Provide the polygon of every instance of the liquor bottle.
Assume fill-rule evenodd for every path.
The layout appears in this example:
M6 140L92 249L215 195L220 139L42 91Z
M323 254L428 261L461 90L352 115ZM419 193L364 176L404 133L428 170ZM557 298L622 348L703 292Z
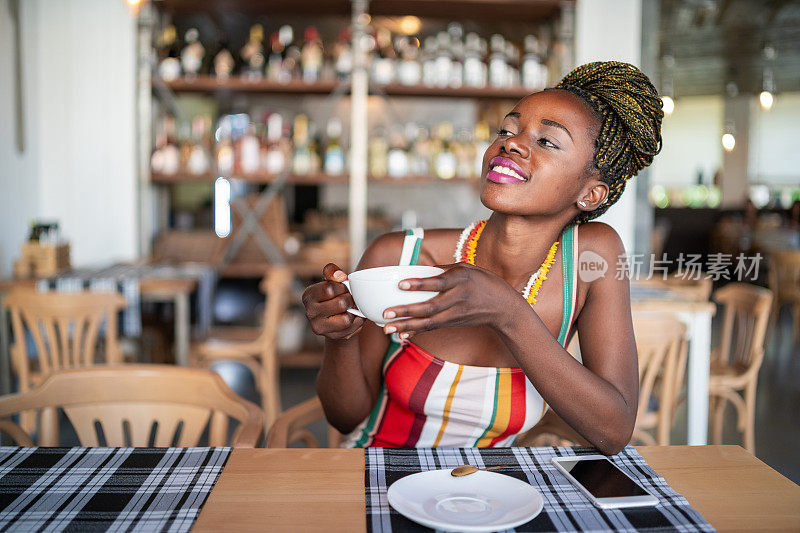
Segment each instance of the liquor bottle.
M509 41L506 41L506 50L505 54L507 67L506 70L506 76L505 87L517 87L521 85L521 78L519 69L515 66L520 63L519 58L520 55L518 47L513 43Z
M308 118L302 114L298 114L295 118L293 124L293 131L292 135L294 152L292 160L292 173L299 175L308 175L311 170L311 155L309 149L308 124Z
M453 134L453 127L451 123L447 122L443 122L437 127L438 132L437 137L440 143L441 148L436 155L435 164L435 175L442 179L450 179L455 176L457 168L457 160L451 146Z
M491 135L488 123L484 121L481 121L476 124L474 133L475 149L475 155L472 173L473 177L479 177L482 175L483 167L483 157L491 142Z
M496 87L505 87L508 79L508 66L507 62L505 40L503 36L499 34L495 34L491 36L490 44L491 54L489 58L489 66L488 71L489 85Z
M387 175L388 169L388 145L385 137L385 133L382 128L378 128L370 138L368 145L368 163L370 177L377 179L382 179Z
M337 79L341 80L349 78L353 67L353 61L352 52L350 46L350 33L349 28L343 28L340 32L333 51L334 68Z
M436 38L437 50L435 62L436 68L435 86L439 87L446 87L450 84L452 67L452 59L450 36L447 32L442 31L437 34Z
M463 38L463 28L459 23L451 22L446 29L449 36L450 46L452 61L450 67L450 71L449 86L455 88L461 87L463 83L463 67L465 58L465 54Z
M526 53L523 59L522 66L522 83L524 87L530 90L541 90L546 86L547 80L547 70L542 59L543 55L541 46L539 41L535 35L529 35L525 37L524 45Z
M295 72L299 67L301 53L298 47L292 44L294 39L293 28L288 25L284 25L279 28L278 33L279 40L283 50L283 58L277 80L281 83L289 83L295 75Z
M162 45L168 49L167 56L163 58L159 64L158 71L160 78L166 81L173 81L179 78L181 74L181 64L179 58L179 45L177 41L177 32L174 26L168 26L162 35Z
M336 118L332 118L328 121L327 130L328 143L325 151L323 168L326 174L333 175L339 175L345 172L345 154L340 143L340 139L342 132L342 124L340 120Z
M151 157L151 171L154 173L164 173L164 150L163 150L167 143L167 136L165 122L167 117L163 117L158 124L157 131L155 137L155 147Z
M323 46L317 30L314 26L309 26L305 29L304 38L305 41L301 51L301 56L303 79L306 83L312 83L319 80L323 57Z
M394 126L390 133L390 148L387 158L387 172L390 177L395 178L401 178L406 177L409 173L409 165L406 142L404 136L402 126Z
M474 33L468 33L465 38L464 57L464 74L463 72L464 85L471 87L476 87L481 88L486 86L486 66L482 59L480 37Z
M249 80L260 80L264 75L266 61L263 44L264 36L263 26L259 24L254 24L250 29L248 42L244 45L240 51L243 67L241 74L242 77Z
M213 70L212 74L216 77L218 81L223 81L229 79L236 65L236 63L233 55L229 48L229 43L227 34L223 34L220 39L220 43L219 48L213 59Z
M398 49L401 59L398 68L397 75L399 83L410 86L419 85L422 77L420 60L419 39L403 37L399 40Z
M270 52L267 64L267 78L271 81L278 82L281 78L281 73L284 48L280 40L278 32L274 32L270 37Z
M162 173L169 175L176 175L180 169L180 153L176 139L176 129L174 117L167 115L164 120L164 129L166 141L162 149Z
M261 162L261 168L270 174L275 175L282 173L286 166L286 150L284 134L284 124L283 117L278 113L274 112L267 115L265 122L265 132L264 139L261 150L262 155Z
M424 126L416 127L416 131L412 133L413 138L411 154L411 173L420 176L427 176L431 175L431 171L430 136L428 129Z
M425 86L435 86L437 81L437 42L435 37L430 36L425 38L424 43L422 57L422 81Z
M181 52L181 64L184 73L187 78L195 78L199 72L203 64L205 50L199 39L199 31L195 28L190 28L185 35L186 44Z
M372 79L378 84L385 85L393 82L395 78L395 62L396 56L391 39L391 34L388 30L381 28L376 32L376 44L375 51L376 55L373 59L372 64Z
M220 118L215 135L216 141L216 160L217 172L222 176L230 177L233 173L234 169L234 152L232 138L232 130L231 121L229 116L224 116Z
M256 129L255 124L249 123L243 136L238 140L235 161L235 166L238 172L244 174L252 174L258 172L260 165L260 140L256 133Z
M205 116L199 115L193 118L191 126L192 134L192 138L191 147L186 162L187 171L191 174L196 175L206 174L210 169L211 158L208 146L210 139L208 132L210 125L210 118Z

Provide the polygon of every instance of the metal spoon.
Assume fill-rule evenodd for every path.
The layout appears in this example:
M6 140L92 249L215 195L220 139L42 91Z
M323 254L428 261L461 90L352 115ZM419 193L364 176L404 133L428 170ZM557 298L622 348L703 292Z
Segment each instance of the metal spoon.
M472 474L480 470L488 470L502 468L506 466L494 466L490 467L480 468L470 465L462 465L455 468L451 471L451 475L455 477L460 477Z

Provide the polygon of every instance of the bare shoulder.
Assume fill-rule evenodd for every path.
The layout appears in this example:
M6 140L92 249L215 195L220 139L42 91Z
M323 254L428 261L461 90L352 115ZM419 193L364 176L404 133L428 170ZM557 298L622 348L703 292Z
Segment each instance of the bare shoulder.
M601 256L608 261L614 260L614 265L618 257L625 253L624 245L619 235L614 228L607 224L602 222L589 222L580 225L578 230L579 234L578 244L579 252L591 251Z
M405 236L405 232L399 231L384 234L373 240L366 249L359 263L358 269L399 264L400 257ZM460 229L435 229L431 230L425 230L420 260L420 264L427 264L431 265L451 263L456 244L461 231Z

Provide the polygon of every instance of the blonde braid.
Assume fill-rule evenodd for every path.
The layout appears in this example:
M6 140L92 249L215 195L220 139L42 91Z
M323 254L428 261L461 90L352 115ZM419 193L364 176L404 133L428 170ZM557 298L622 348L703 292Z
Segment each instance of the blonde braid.
M585 64L575 69L562 79L555 88L568 91L582 98L596 111L601 124L597 137L594 164L609 187L609 195L605 204L590 212L581 213L575 221L579 223L586 222L601 215L620 198L628 180L651 163L662 147L661 124L663 117L662 103L657 91L645 74L633 65L622 62L611 61Z

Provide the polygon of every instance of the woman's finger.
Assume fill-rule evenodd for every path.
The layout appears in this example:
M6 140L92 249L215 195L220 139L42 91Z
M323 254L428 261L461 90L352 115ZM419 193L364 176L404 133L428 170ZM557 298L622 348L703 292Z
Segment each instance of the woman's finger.
M426 301L418 303L392 307L385 310L383 317L390 320L399 317L428 317L441 312L451 307L458 299L452 293L444 292Z
M465 271L459 268L454 268L436 276L423 278L411 278L400 281L398 287L403 290L414 290L442 292L450 289L465 279Z
M384 328L384 333L392 333L397 332L402 339L404 339L422 332L456 325L455 317L452 312L446 310L433 316L417 318L412 318L400 320L387 324Z
M308 319L323 318L347 312L348 308L354 307L352 297L349 293L345 293L339 295L332 299L319 302L313 302L306 306L306 315Z

